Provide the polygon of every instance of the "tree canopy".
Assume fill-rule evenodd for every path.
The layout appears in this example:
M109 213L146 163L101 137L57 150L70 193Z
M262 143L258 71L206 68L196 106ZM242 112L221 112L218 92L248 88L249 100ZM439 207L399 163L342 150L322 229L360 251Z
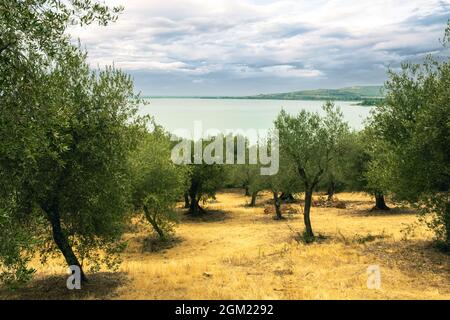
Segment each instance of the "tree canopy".
M310 210L312 202L312 195L316 187L330 168L332 162L337 161L339 142L348 130L348 126L342 119L342 113L330 102L323 105L324 117L319 114L303 110L295 116L290 115L282 110L275 122L275 127L279 132L281 158L286 157L287 161L291 161L300 180L304 184L305 196L304 219L306 230L306 235L308 239L313 240L314 236L310 219Z
M377 107L370 124L373 129L375 137L380 141L385 155L384 168L384 182L387 188L393 192L397 199L404 200L414 203L418 202L423 212L431 214L432 218L428 223L436 232L437 237L448 244L450 240L450 205L449 196L450 174L450 63L448 59L438 61L429 56L422 64L404 63L401 72L389 72L389 79L386 84L386 95L385 102ZM449 22L444 43L448 43L450 26Z
M109 67L104 70L92 71L87 64L85 53L70 43L65 31L69 24L99 22L103 25L114 19L120 9L107 7L93 1L1 1L0 6L0 173L2 185L0 192L0 219L1 229L0 264L5 282L28 280L33 271L26 266L35 247L45 254L59 249L68 264L81 266L87 259L95 271L102 262L112 268L118 260L99 254L99 250L114 253L121 249L120 237L125 215L129 207L129 175L128 158L136 143L136 131L141 126L132 120L135 114L137 100L130 77L117 69ZM47 242L51 236L55 242Z
M143 212L145 217L158 235L161 240L167 239L173 232L174 225L178 221L177 216L174 211L175 204L179 200L186 188L186 179L188 171L186 166L177 166L171 160L171 149L172 145L169 134L165 133L163 129L159 126L155 126L154 132L144 132L137 149L133 154L131 158L133 195L133 201L135 209L139 212Z

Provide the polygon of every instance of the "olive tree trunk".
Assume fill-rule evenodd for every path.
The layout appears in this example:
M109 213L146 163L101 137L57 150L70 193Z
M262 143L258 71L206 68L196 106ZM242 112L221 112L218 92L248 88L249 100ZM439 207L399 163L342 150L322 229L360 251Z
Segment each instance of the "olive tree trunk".
M256 203L257 193L259 192L252 192L251 197L250 207L255 207Z
M53 238L58 248L63 255L68 266L78 266L80 269L82 282L87 282L87 278L79 261L71 247L67 236L64 232L61 226L61 219L58 207L55 204L44 209L52 228L52 232Z
M444 213L444 217L445 237L446 245L450 247L450 201L447 201L445 204Z
M312 228L310 216L311 207L312 203L313 188L307 188L306 192L305 193L304 216L304 221L306 234L307 238L313 240L314 238L314 234Z
M374 210L384 210L386 211L391 209L386 205L385 201L384 194L380 192L376 192L375 195L375 206L371 209Z
M189 196L190 198L190 203L188 213L190 215L196 216L194 215L200 215L205 213L205 211L199 204L199 200L196 193L194 192L190 192Z
M144 211L146 218L152 226L153 228L157 233L160 239L163 240L167 237L166 236L164 232L159 226L157 222L154 218L151 213L145 205L144 207Z
M184 208L189 208L190 206L189 196L188 192L185 192L184 195L184 199L185 205L184 203Z
M327 193L327 199L328 201L332 201L335 193L335 184L334 182L330 182L329 186L328 184Z
M295 199L292 193L287 193L283 192L280 197L281 200L288 202L295 202Z
M281 207L281 203L280 199L278 195L278 192L273 192L273 196L275 211L276 214L274 218L276 220L280 220L284 217L282 217Z
M244 185L245 192L245 196L251 196L249 189L249 186L248 185Z

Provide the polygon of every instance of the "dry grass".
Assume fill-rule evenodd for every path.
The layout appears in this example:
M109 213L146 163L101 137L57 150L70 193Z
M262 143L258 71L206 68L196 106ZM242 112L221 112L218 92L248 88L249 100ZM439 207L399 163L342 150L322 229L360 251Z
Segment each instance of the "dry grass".
M346 209L316 207L312 209L312 222L317 234L326 236L318 243L307 245L297 241L297 233L303 231L302 214L295 214L282 221L274 221L270 215L263 213L270 195L266 194L258 199L259 206L252 208L245 206L249 199L244 197L239 189L219 193L215 202L208 204L208 209L215 211L207 218L194 220L183 217L177 229L178 241L158 252L143 251L144 242L150 229L141 223L125 236L130 244L123 257L124 261L118 274L106 273L95 276L82 292L69 292L65 287L64 268L51 265L45 268L29 286L14 293L0 292L0 298L44 298L95 299L101 298L140 299L450 299L450 257L434 249L431 245L431 235L422 228L416 228L414 234L403 234L401 230L417 221L415 213L408 209L396 209L389 213L371 212L372 199L364 194L338 194L339 200L345 202ZM366 284L367 279L366 270L369 265L379 265L382 273L382 289L369 291ZM301 204L291 204L301 212Z

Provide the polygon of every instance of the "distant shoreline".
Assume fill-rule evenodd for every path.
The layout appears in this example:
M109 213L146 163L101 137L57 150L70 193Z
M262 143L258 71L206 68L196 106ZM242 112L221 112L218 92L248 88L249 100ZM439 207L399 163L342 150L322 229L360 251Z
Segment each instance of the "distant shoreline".
M291 99L287 98L283 98L251 97L237 97L227 96L223 97L219 96L142 96L143 99L181 99L187 99L210 100L257 100L266 101L270 100L285 101L321 101L344 102L354 102L355 106L367 107L371 107L376 106L381 99L351 99L321 98L301 98Z
M151 96L147 95L142 97L148 99L198 99L247 100L269 100L292 101L338 101L355 102L360 106L375 106L383 100L382 87L380 86L356 86L337 89L325 89L307 90L291 92L281 93L263 94L243 96L165 96L159 95Z

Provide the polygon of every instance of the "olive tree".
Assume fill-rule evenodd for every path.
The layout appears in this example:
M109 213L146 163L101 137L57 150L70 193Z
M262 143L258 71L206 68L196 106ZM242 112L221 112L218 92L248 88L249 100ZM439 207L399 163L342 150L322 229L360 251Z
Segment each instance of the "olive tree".
M252 163L248 160L243 164L236 164L231 166L231 171L230 175L233 182L236 186L240 187L244 187L246 196L250 196L251 198L249 205L251 207L255 207L258 193L264 188L262 182L261 171L261 167L258 163L259 158L258 151L258 144L251 145L246 138L245 148L246 156L249 160L249 155L252 154L256 156L256 163Z
M137 100L133 92L133 84L129 76L114 68L92 71L87 64L85 54L72 44L65 32L68 25L76 23L85 24L95 21L105 24L115 18L120 9L107 7L96 2L86 0L76 1L38 0L30 1L0 0L0 177L2 185L0 192L0 267L5 281L28 280L33 271L27 265L32 252L37 248L43 253L60 252L68 265L82 266L88 260L92 269L96 270L102 262L113 268L118 261L115 255L102 255L99 250L113 254L123 248L120 237L129 205L129 171L128 158L136 143L135 130L140 126L133 121ZM82 279L87 280L83 270ZM50 236L54 242L47 241Z
M196 164L191 167L190 173L189 171L190 182L188 190L190 205L188 210L188 214L193 215L201 215L207 212L200 206L200 202L214 197L216 193L223 185L225 178L225 167L220 165Z
M428 224L435 232L437 238L448 246L450 242L450 198L449 194L450 178L450 65L449 59L437 61L430 57L421 64L404 63L400 72L389 72L389 79L385 85L386 91L385 103L377 107L371 121L375 136L384 143L384 150L386 157L384 174L391 190L397 199L408 201L413 204L417 203L420 211L432 218L427 220ZM450 39L450 21L444 42L445 46Z
M229 172L223 164L216 163L214 159L216 157L223 158L219 155L224 153L225 146L223 136L219 135L196 141L183 140L173 149L173 153L180 155L178 151L183 152L183 156L186 161L181 162L189 167L187 171L187 189L184 194L189 198L185 201L189 206L187 214L195 216L203 214L207 212L199 205L201 201L205 202L208 198L214 198L217 191L224 186L226 180ZM213 161L210 163L206 161L204 155L208 154Z
M343 120L342 112L331 103L326 103L323 107L324 115L304 110L294 116L289 114L282 110L275 121L275 127L279 132L281 157L286 157L286 161L291 161L297 176L303 184L305 192L304 219L307 239L312 241L314 238L313 230L311 225L310 214L313 192L328 171L332 162L337 159L339 142L348 130L348 126Z
M299 180L296 176L295 169L290 162L285 161L281 158L278 174L271 176L262 176L263 185L266 189L270 190L273 196L273 202L275 210L274 220L282 220L283 218L281 207L282 197L283 194L292 194L298 192L303 191Z
M160 126L156 126L152 133L145 131L137 149L133 154L131 163L133 170L132 180L133 188L133 201L135 208L138 212L143 212L145 217L161 240L167 239L173 232L173 228L178 220L174 208L186 188L185 184L187 171L185 166L176 166L171 160L171 152L172 144L169 136Z
M383 151L383 143L374 138L371 128L368 125L364 130L356 132L349 132L342 140L341 156L339 158L333 169L337 173L336 175L346 190L357 191L363 191L373 195L375 199L375 203L372 210L390 210L386 204L384 196L388 187L385 177L384 165L386 162L386 155Z
M256 206L256 201L258 194L261 190L261 167L258 163L259 156L258 153L258 144L251 145L248 143L248 139L246 139L245 150L247 158L250 159L249 155L252 154L256 156L256 161L251 163L249 160L242 164L236 164L231 167L231 171L230 175L235 186L238 187L243 187L245 190L245 195L251 197L250 201L249 206L252 207Z

